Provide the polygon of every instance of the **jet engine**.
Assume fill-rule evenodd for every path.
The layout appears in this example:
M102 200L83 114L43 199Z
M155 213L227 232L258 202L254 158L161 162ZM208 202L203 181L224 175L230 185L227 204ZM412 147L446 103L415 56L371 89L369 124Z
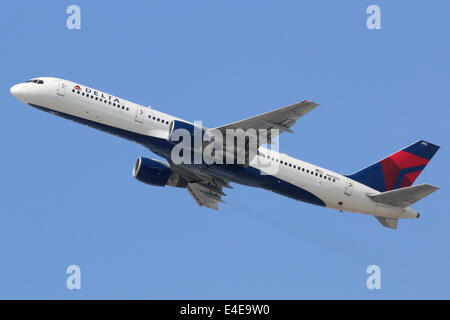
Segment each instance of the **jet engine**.
M166 185L184 188L187 184L185 180L175 173L172 170L169 164L159 160L145 158L140 156L136 161L133 170L133 177L142 182L151 185L163 187Z

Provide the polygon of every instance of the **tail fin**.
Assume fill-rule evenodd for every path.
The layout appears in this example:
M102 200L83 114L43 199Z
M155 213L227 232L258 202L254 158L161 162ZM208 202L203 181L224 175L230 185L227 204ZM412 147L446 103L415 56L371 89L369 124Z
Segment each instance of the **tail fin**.
M411 186L416 179L440 147L439 146L421 140L358 172L348 176L347 177L366 185L381 192L392 190L405 187Z

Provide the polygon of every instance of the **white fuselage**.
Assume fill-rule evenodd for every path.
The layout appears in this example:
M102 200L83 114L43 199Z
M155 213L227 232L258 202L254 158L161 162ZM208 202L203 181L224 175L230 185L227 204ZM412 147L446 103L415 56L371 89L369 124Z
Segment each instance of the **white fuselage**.
M171 121L180 119L162 112L105 93L70 81L54 78L44 77L41 84L31 82L18 84L11 88L12 94L24 103L48 109L47 111L69 115L99 123L133 133L156 138L167 139ZM378 216L394 218L417 218L417 213L410 207L404 209L374 202L366 195L379 193L378 191L340 174L294 158L282 153L260 147L258 157L266 157L273 161L283 162L273 176L303 189L313 194L322 200L327 207L343 211L362 213ZM264 172L264 168L255 163L254 167Z

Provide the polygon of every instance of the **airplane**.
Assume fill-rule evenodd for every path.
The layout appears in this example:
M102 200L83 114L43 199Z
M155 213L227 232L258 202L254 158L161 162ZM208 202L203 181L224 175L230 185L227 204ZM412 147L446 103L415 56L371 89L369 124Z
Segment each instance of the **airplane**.
M398 220L419 218L419 213L412 209L411 205L439 189L429 184L412 185L422 171L440 147L422 139L355 173L348 175L340 174L265 147L258 140L256 158L277 164L279 169L274 173L267 173L265 168L260 162L239 164L220 163L206 164L173 163L171 153L175 145L170 139L171 135L178 128L194 129L194 124L159 111L71 81L52 77L39 77L11 86L10 93L20 101L38 109L140 144L167 161L138 157L132 170L134 178L149 185L162 187L167 186L186 188L200 207L206 207L217 210L219 202L223 202L224 188L232 188L230 182L265 189L296 200L345 212L361 213L374 216L385 228L397 229ZM269 139L276 137L283 132L293 132L290 128L301 118L318 106L316 102L303 101L214 129L222 133L229 129L240 129L275 130Z

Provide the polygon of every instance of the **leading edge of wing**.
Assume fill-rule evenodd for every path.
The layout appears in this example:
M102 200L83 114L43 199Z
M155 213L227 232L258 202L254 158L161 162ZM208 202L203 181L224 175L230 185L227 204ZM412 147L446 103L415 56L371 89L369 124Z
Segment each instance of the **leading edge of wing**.
M303 101L287 106L276 109L253 117L248 118L235 122L222 126L215 128L215 130L238 129L238 128L247 129L245 126L241 126L239 125L251 122L259 122L267 124L266 120L267 121L275 122L275 123L284 125L281 122L288 120L292 120L285 126L289 128L296 122L296 120L310 112L320 104L307 100L303 100ZM280 121L277 121L276 116L284 118Z

